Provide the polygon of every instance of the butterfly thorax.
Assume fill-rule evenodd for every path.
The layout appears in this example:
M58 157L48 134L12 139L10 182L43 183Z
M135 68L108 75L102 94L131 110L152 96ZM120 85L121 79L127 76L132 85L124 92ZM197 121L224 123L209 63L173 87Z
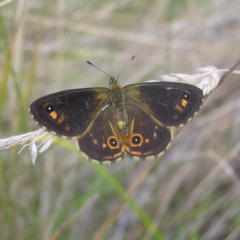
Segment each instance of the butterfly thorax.
M110 87L110 103L112 106L113 111L114 115L114 119L121 134L126 136L130 133L129 132L128 125L129 127L128 120L128 116L125 107L125 103L124 92L122 86L115 81L114 81Z

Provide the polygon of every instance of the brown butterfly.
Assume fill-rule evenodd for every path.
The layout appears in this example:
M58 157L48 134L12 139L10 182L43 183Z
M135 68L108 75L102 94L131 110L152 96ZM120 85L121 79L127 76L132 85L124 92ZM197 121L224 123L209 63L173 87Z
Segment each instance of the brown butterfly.
M122 87L114 77L111 77L109 89L105 88L91 88L67 90L48 95L37 100L31 104L30 111L36 122L52 133L69 138L73 138L77 139L81 151L85 153L90 159L94 159L100 162L111 162L123 157L126 154L143 158L151 156L156 156L164 151L172 140L173 136L172 130L181 125L185 124L198 112L203 101L203 94L202 90L192 85L180 83L168 82L154 82L134 84Z

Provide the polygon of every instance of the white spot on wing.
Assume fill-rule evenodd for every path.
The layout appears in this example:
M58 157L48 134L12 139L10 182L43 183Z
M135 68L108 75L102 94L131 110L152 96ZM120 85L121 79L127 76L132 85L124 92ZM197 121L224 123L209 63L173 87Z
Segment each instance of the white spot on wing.
M101 111L104 111L109 105L108 104L102 108Z

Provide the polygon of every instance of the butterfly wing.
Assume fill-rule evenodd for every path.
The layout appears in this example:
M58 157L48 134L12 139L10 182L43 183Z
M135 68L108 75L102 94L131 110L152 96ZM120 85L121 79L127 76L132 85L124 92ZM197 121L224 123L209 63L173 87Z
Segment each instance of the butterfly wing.
M124 90L129 99L133 100L141 106L142 108L165 126L174 126L176 127L189 121L200 108L203 101L203 94L202 90L194 86L189 84L168 82L156 82L152 83L146 83L129 85L124 88Z
M125 142L125 149L128 154L142 158L150 156L156 156L161 153L167 148L170 143L172 139L171 133L171 129L163 125L159 122L151 115L145 111L137 104L133 101L129 101L126 108L129 118L129 133L127 137L126 135Z
M82 135L97 114L107 103L107 99L109 90L105 88L89 88L87 89L76 89L63 91L48 95L37 100L30 105L30 112L35 120L42 126L48 130L60 136L73 137L77 136Z
M119 132L116 122L114 119L114 114L110 104L106 106L106 107L102 109L100 113L95 117L94 122L90 124L88 128L83 135L84 136L79 137L78 142L80 150L86 154L90 159L96 160L100 162L108 162L113 161L121 157L125 150L123 142L122 137Z

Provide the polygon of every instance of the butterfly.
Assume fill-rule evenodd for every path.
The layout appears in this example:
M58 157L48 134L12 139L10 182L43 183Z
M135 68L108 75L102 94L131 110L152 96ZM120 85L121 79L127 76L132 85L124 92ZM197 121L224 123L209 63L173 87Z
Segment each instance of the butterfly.
M111 76L110 81L109 88L88 88L67 90L51 94L38 99L30 105L30 112L35 121L45 129L56 135L64 137L77 139L80 150L90 158L102 163L115 161L122 158L127 155L140 158L147 158L151 156L157 156L165 151L173 139L173 130L187 123L199 110L203 101L203 93L201 89L192 85L188 84L173 82L150 82L127 85L123 87L119 84L118 80Z

